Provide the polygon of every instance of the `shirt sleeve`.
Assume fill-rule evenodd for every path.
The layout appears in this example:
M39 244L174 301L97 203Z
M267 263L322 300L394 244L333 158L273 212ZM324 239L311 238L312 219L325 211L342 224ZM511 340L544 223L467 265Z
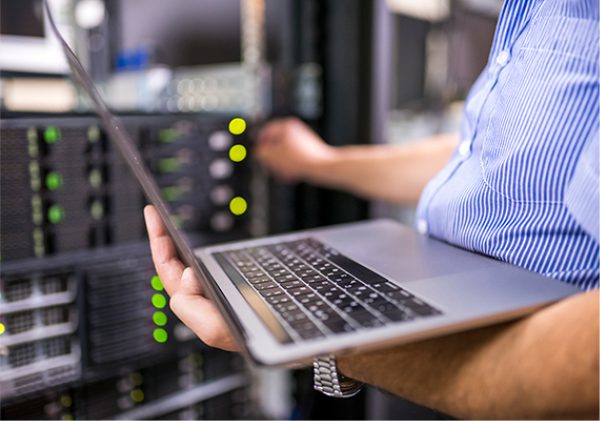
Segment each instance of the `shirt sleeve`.
M587 233L591 235L596 241L600 241L600 180L600 145L599 140L600 136L600 132L597 125L595 130L592 131L592 135L586 144L576 166L574 174L567 188L565 199L566 206L575 219Z

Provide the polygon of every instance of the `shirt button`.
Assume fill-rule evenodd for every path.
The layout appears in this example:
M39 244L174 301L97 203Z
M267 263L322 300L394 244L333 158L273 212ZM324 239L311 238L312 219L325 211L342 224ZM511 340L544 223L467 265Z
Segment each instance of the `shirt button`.
M459 155L464 158L468 157L470 155L471 149L471 141L469 140L463 140L460 144L458 150Z
M503 50L497 55L496 60L496 64L501 67L505 66L509 61L510 59L510 54L509 50Z
M421 234L426 234L428 229L427 221L424 219L419 219L417 223L417 231Z

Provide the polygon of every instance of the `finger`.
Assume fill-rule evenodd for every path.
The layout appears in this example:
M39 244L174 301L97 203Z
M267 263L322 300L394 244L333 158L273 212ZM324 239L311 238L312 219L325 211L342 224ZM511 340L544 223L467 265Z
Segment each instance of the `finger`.
M264 126L264 128L260 131L258 139L258 143L263 145L271 143L275 141L279 135L283 126L285 120L281 119L274 119Z
M264 126L260 129L257 138L258 142L256 144L261 145L267 142L270 136L270 134L272 130L275 123L271 121Z
M253 155L262 163L266 163L268 164L276 159L277 155L275 142L268 143L264 143L259 144L254 148Z
M186 267L183 272L181 279L179 290L180 291L185 294L192 295L200 295L204 296L204 291L200 282L197 278L194 272L190 267Z
M256 144L259 145L264 144L262 143L266 142L266 138L268 135L269 128L272 123L268 123L262 127L257 131L256 140L257 140Z
M205 343L210 346L230 351L239 351L240 347L231 335L228 327L218 310L211 301L201 296L184 294L183 291L178 291L170 300L170 307L180 320L187 326Z
M158 274L168 294L171 295L176 292L185 267L183 263L178 259L176 249L161 220L156 210L153 206L149 205L144 208L144 215L149 236L152 258L154 264Z
M264 159L267 153L268 153L268 149L264 143L258 143L254 146L253 155L260 160Z

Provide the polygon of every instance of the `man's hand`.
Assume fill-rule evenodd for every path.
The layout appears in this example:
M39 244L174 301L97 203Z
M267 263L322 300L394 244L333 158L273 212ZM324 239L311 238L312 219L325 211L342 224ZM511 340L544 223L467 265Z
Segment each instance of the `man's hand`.
M334 159L336 155L336 149L325 143L319 136L300 120L295 118L286 118L271 121L259 132L256 154L261 163L267 167L275 176L287 182L308 181L314 175L317 168Z
M170 298L170 307L183 323L189 327L203 342L210 346L230 351L239 351L239 346L234 339L220 313L214 304L203 295L200 283L191 268L187 267L178 259L175 247L164 226L157 212L153 206L145 206L144 214L149 237L153 261L158 274Z

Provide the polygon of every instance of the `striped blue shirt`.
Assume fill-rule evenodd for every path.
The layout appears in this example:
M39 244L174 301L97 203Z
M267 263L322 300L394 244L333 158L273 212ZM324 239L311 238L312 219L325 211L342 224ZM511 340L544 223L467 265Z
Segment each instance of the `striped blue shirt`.
M599 281L599 50L599 0L506 0L500 15L488 63L466 99L460 143L448 164L426 187L417 210L417 226L420 231L453 244L571 283L583 289L597 288Z

